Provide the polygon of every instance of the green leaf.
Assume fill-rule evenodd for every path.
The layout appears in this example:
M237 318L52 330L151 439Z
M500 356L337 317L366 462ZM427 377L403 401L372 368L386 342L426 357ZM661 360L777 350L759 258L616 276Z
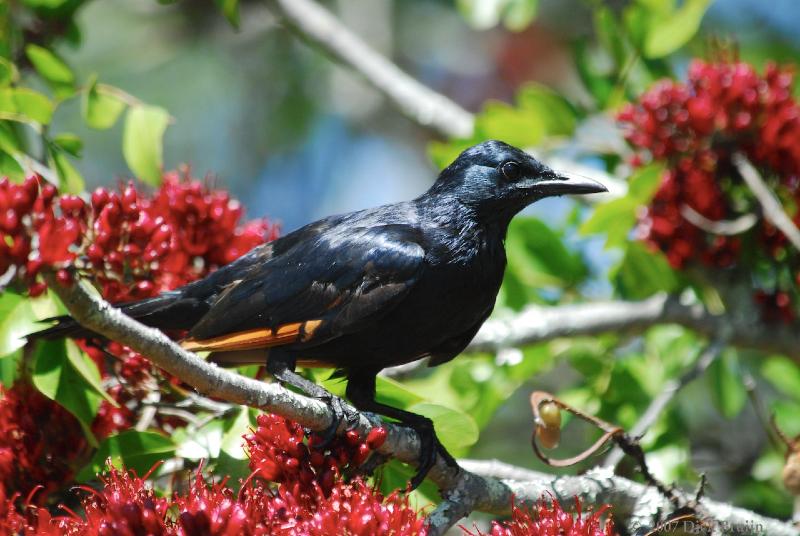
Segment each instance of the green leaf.
M223 14L229 22L234 28L239 29L240 25L239 4L239 0L214 0Z
M627 196L642 204L648 203L660 185L664 169L663 164L657 163L653 163L642 167L636 170L629 179Z
M433 421L437 436L446 449L455 451L472 445L477 442L479 435L479 428L472 417L464 413L439 405L427 403L418 403L407 409L411 412L426 416Z
M0 86L7 86L15 82L19 79L19 73L15 65L11 61L6 58L0 57Z
M501 21L511 30L518 31L527 27L537 14L539 0L458 0L457 5L462 15L470 24L479 29L488 29L493 27Z
M66 339L66 355L73 367L94 390L100 396L104 398L115 407L118 407L118 403L103 388L101 384L101 377L95 362L70 339Z
M800 403L790 400L775 400L770 404L770 408L775 417L776 422L782 431L790 437L796 437L800 432Z
M55 168L60 180L60 189L65 192L78 195L85 190L85 184L83 178L77 170L69 161L62 149L54 144L51 144L49 152L50 154L50 163L51 167Z
M130 107L126 118L123 136L123 154L130 169L142 180L153 186L157 186L161 183L162 173L163 135L169 121L169 115L163 108L146 105Z
M478 138L466 140L454 140L447 142L434 141L429 144L428 152L431 159L438 169L442 169L454 161L459 154L474 144Z
M251 409L245 406L241 406L238 412L224 419L223 434L220 449L230 457L234 459L242 460L247 458L243 445L243 437L250 429L254 427L255 421L251 417Z
M398 408L405 409L424 400L424 398L403 386L403 384L389 378L378 376L376 383L376 400L384 404L390 405Z
M800 369L794 361L782 356L772 356L766 360L761 370L762 376L785 394L800 400Z
M622 197L596 206L590 217L579 227L579 233L583 235L606 234L606 248L621 247L626 243L631 232L636 223L636 214L641 204L629 197Z
M547 87L540 84L528 83L520 89L516 96L516 99L519 109L524 110L527 116L533 116L539 118L544 125L545 132L549 135L569 136L573 134L577 121L577 114L576 110L569 101Z
M118 468L123 468L136 471L138 475L143 475L148 471L158 462L174 456L175 446L169 437L157 432L128 430L107 438L101 443L91 461L77 474L77 480L82 481L90 480L106 469L106 459L111 458L112 465Z
M793 513L793 498L784 487L773 481L764 481L748 480L737 485L730 500L739 507L760 511L765 515L783 519L791 517ZM761 529L755 529L750 532L753 532Z
M738 360L735 352L727 351L710 365L706 374L713 402L723 416L730 419L738 415L746 403L747 395L740 373Z
M613 59L618 70L623 65L626 59L626 49L623 40L623 33L612 10L604 5L594 10L594 25L596 34L604 49L608 51Z
M607 234L606 247L619 247L626 243L630 233L636 223L637 213L640 207L648 203L659 186L664 167L659 164L651 164L636 170L629 180L627 196L596 206L592 214L580 227L579 231L582 235L601 234Z
M9 178L12 182L19 183L23 182L25 178L25 174L24 170L13 156L4 151L0 151L0 176Z
M508 0L504 14L503 21L506 27L513 31L520 31L525 29L535 18L538 10L539 0Z
M33 311L36 318L41 321L42 320L66 314L68 314L68 312L54 292L48 288L47 291L38 297L29 299ZM46 327L45 325L41 325L40 328Z
M406 488L409 481L415 475L416 471L414 467L404 464L395 459L390 459L387 463L383 464L378 470L378 476L374 479L381 491L385 496L390 494L398 490L402 490ZM433 504L439 503L439 493L437 487L430 480L426 479L418 488L407 495L410 507L418 512L428 508Z
M523 284L534 287L553 285L571 287L582 281L588 274L588 270L580 255L572 252L565 246L560 236L539 219L528 217L518 217L511 221L506 241L506 248L509 260L509 268Z
M44 341L39 345L35 358L32 377L34 385L46 396L54 400L75 416L80 423L89 442L96 446L96 440L91 431L91 425L100 403L100 397L96 394L95 390L73 366L67 355L64 341Z
M53 104L45 95L27 88L2 88L0 91L0 113L2 113L18 116L20 120L45 125L49 123L52 117L53 109Z
M116 122L125 107L125 103L120 100L115 96L103 90L98 86L96 76L93 75L87 83L87 90L84 92L82 100L82 113L87 125L94 129L103 130L112 127Z
M55 10L67 4L71 0L23 0L23 3L28 6L34 8L43 8L48 9Z
M643 299L661 291L669 292L678 289L680 284L677 274L673 270L664 256L661 252L651 250L645 245L639 242L633 242L628 245L621 263L614 272L612 278L618 291L624 298L633 299Z
M173 436L173 441L177 444L176 453L179 457L195 460L204 459L215 459L220 455L222 442L225 431L225 424L220 420L216 420L206 424L189 435L185 429L179 429Z
M0 385L5 386L11 386L19 375L20 369L20 362L22 358L23 349L20 349L10 354L0 357Z
M8 153L13 156L21 150L21 146L16 132L12 127L12 123L0 121L0 149Z
M213 474L227 476L227 486L230 487L235 495L239 492L242 482L247 481L247 477L251 475L252 471L249 466L249 458L245 457L244 459L231 457L224 451L220 451L219 455L213 462Z
M520 147L528 147L540 144L546 132L545 124L541 117L535 110L521 109L514 108L504 103L496 101L490 101L485 105L483 110L476 119L476 133L483 139L500 139L512 145Z
M644 44L644 55L649 58L660 58L668 55L684 45L698 32L701 20L709 6L711 0L685 0L680 8L665 16L660 16L652 19Z
M57 135L53 138L53 142L60 148L71 155L80 158L83 147L83 142L77 135L70 133L62 133Z
M43 328L38 324L28 298L5 290L0 296L0 357L9 355L26 344L26 335Z
M25 49L25 53L39 74L58 91L64 91L74 87L75 77L72 71L65 62L48 49L34 44L28 44Z

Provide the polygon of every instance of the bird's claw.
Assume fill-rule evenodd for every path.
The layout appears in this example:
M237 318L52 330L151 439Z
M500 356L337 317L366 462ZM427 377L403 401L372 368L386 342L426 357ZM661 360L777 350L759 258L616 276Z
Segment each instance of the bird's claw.
M321 440L314 445L317 449L323 449L330 445L337 432L342 421L346 421L348 429L358 423L359 413L350 409L343 399L334 395L328 395L320 399L331 409L333 416L331 423L320 435Z
M435 464L437 454L441 456L447 465L454 468L458 468L458 464L441 443L435 433L432 423L429 421L415 429L420 439L420 455L417 472L410 481L410 490L414 490L423 482L430 470Z

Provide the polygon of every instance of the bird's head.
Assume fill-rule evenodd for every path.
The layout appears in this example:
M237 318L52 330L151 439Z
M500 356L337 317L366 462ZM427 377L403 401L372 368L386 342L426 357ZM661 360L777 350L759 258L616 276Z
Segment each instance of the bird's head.
M608 188L589 178L556 172L520 149L499 141L493 140L474 145L461 153L450 166L443 170L428 194L453 198L485 218L497 218L508 221L518 212L530 204L545 197L569 194L585 194L606 192Z

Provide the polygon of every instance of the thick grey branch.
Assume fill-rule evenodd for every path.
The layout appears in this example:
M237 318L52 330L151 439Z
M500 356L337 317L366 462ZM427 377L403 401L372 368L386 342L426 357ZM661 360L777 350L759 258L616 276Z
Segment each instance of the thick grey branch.
M576 495L586 504L612 504L615 522L625 524L631 533L643 526L650 526L672 510L669 500L651 488L614 475L610 469L594 469L581 476L556 476L516 467L494 460L458 460L461 466L477 475L487 478L500 478L519 497L541 497L550 494L567 506ZM789 523L761 516L750 511L702 498L699 508L713 520L722 534L737 534L781 536L797 536L800 531ZM684 496L685 500L691 500L690 496Z
M638 333L656 324L673 323L685 326L711 338L727 330L731 331L731 343L739 346L780 353L800 362L800 328L796 325L782 325L764 324L753 318L740 318L734 315L712 315L701 304L685 305L677 296L658 294L643 301L611 301L549 307L541 306L529 306L513 317L491 319L486 322L468 347L469 351L495 352L501 349L532 344L560 337L593 335L606 332Z
M437 132L446 137L467 137L472 134L474 126L474 116L451 100L425 86L378 53L347 28L325 8L311 0L267 0L268 7L283 20L287 27L304 39L319 47L337 61L359 73L398 108L403 113L418 123Z
M782 207L753 165L741 154L736 153L733 157L733 161L743 179L753 193L760 204L765 218L783 233L796 249L800 250L800 231Z

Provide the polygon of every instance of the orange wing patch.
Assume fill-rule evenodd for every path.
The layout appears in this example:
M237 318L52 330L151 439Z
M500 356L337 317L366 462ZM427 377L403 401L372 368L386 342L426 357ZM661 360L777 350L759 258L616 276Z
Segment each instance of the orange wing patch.
M299 340L303 342L310 340L315 330L322 324L321 320L316 319L303 322L284 324L274 329L268 328L261 328L234 333L203 340L187 339L181 341L181 346L185 349L191 351L235 351L266 348L288 344Z

